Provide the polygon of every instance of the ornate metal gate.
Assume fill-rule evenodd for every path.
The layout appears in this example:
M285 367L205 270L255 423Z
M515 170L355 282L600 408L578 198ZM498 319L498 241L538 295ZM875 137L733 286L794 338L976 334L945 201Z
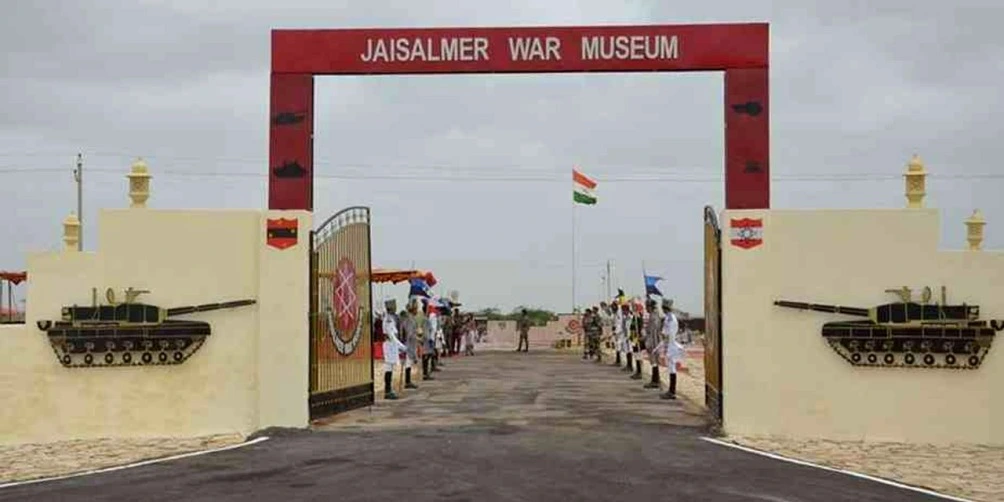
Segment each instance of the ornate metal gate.
M368 207L350 207L333 215L311 233L310 295L311 299L310 324L309 407L311 419L371 404L374 400L372 348L372 312L370 224L370 212Z
M721 302L721 229L713 207L707 205L704 209L704 277L705 281L704 290L705 338L704 364L705 370L705 405L714 419L720 424L722 420L723 400L722 377L722 331Z

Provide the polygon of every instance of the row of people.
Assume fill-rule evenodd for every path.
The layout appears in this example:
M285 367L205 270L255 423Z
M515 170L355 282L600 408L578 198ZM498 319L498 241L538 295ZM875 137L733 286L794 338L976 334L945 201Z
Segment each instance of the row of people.
M646 303L645 313L633 312L628 304L605 303L586 309L581 321L585 335L583 360L594 358L598 364L602 362L602 346L605 340L612 342L615 354L614 365L619 367L624 360L624 371L632 372L631 378L637 380L642 378L641 354L645 354L652 367L651 381L643 386L649 389L661 389L659 363L661 358L665 359L669 372L669 390L660 396L664 399L676 399L677 367L683 360L686 351L678 338L681 331L680 322L672 308L672 300L664 299L661 305L650 298Z
M441 358L458 354L463 341L466 355L474 355L474 342L476 330L473 314L462 314L456 309L446 312L442 323L435 307L427 303L424 308L418 299L412 299L405 310L397 312L397 301L391 297L384 300L384 312L374 326L374 340L382 342L384 371L384 398L393 400L398 398L392 387L393 372L400 359L404 360L405 389L418 389L412 378L412 369L418 362L420 352L423 380L433 380L432 373L440 371L443 366Z

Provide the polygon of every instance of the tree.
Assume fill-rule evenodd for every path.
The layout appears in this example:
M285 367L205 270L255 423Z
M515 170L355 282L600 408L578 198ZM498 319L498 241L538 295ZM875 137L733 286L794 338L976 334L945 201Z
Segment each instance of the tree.
M518 306L509 315L511 319L518 319L524 309L525 309L530 320L533 325L543 325L550 321L557 321L558 317L555 313L545 309L525 306Z

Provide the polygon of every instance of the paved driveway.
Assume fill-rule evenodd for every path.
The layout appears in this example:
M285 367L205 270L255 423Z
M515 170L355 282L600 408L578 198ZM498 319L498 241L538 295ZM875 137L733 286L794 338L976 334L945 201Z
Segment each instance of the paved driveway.
M712 501L904 501L940 499L853 477L783 462L701 441L706 423L697 408L686 403L665 401L617 368L583 361L573 354L500 352L450 360L434 381L420 382L420 390L407 392L403 399L344 414L306 431L271 431L271 440L244 448L91 476L0 490L0 500L162 500L249 501L253 500L422 501L611 501L636 502L653 500Z

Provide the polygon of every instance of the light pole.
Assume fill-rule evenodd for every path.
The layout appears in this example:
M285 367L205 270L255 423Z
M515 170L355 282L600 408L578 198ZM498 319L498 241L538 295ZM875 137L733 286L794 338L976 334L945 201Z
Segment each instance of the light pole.
M74 170L74 178L77 185L77 217L80 224L79 229L79 238L77 244L78 251L82 251L83 245L83 227L82 200L82 154L78 153L77 157L76 166Z

